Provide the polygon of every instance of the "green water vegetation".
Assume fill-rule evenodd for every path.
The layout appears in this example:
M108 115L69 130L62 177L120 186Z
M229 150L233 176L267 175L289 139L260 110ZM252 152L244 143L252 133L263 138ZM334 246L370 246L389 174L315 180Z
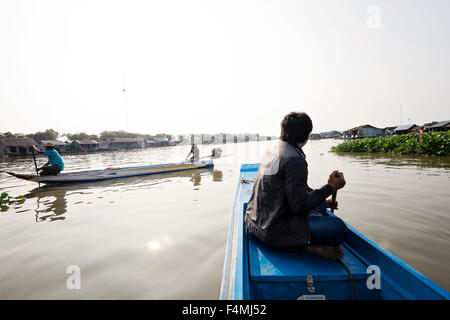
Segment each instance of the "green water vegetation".
M21 195L14 197L10 195L6 192L2 192L0 196L0 211L4 211L8 210L9 206L15 204L21 204L25 202L25 196Z
M405 154L418 154L431 155L450 156L450 131L444 132L413 133L402 135L387 135L378 137L350 140L340 144L331 148L331 152L359 152Z

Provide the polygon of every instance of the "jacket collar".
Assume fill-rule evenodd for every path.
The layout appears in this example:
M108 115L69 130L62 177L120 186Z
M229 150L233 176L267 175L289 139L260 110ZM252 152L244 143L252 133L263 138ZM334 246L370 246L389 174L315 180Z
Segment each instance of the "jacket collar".
M292 146L299 155L304 159L306 159L306 156L302 149L303 148L300 148L296 143L290 142L286 142L291 146Z

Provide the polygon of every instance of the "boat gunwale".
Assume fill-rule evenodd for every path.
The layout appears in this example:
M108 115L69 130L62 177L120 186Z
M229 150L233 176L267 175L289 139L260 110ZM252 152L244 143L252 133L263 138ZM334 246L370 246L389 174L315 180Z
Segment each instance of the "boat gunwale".
M231 265L234 260L234 264L236 264L237 253L236 250L236 244L234 240L237 240L235 231L237 228L232 226L237 222L236 219L237 211L236 213L237 205L236 205L239 195L240 185L239 178L237 185L235 196L232 208L232 212L228 230L227 243L225 251L225 254L223 270L223 276L227 275L226 280L222 279L220 295L220 299L226 299L230 300L234 298L235 269L236 268L231 269ZM232 234L229 233L233 230Z
M353 241L359 241L360 243L368 245L371 249L375 250L377 254L371 256L376 258L380 258L384 259L383 264L390 264L395 266L395 268L388 268L391 270L396 270L400 269L404 272L408 274L408 277L415 277L416 283L420 283L425 288L432 291L437 295L441 296L441 298L448 300L450 299L450 293L438 284L427 277L389 251L384 248L349 224L345 223L350 232L350 235L354 235L356 237ZM369 266L374 265L374 261L370 261L360 253L354 249L350 242L347 247L351 250L354 255L364 263ZM390 285L394 286L406 293L406 295L411 297L411 294L406 291L400 286L398 286L397 282L393 280L391 275L382 272L382 277L386 278L390 281ZM327 213L332 216L336 216L328 210Z

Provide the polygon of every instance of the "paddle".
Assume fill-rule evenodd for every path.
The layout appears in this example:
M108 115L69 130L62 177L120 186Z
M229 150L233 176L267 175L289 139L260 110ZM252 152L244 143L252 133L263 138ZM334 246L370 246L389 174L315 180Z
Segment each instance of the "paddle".
M38 170L37 163L36 161L34 148L32 148L32 152L35 168L37 176L38 174L39 176Z
M195 153L194 152L196 151L192 151L193 149L194 144L191 145L191 150L187 156L185 161L188 161L189 159L189 157L192 153L194 158L195 157Z
M36 173L39 177L39 174L36 160L35 155L34 146L33 144L32 153L35 166ZM38 184L40 188L40 181Z
M332 198L332 205L331 212L334 213L334 209L333 205L336 203L337 191L337 189L334 193L333 191ZM340 177L339 173L336 172L335 175L336 178L339 178Z
M353 301L354 300L356 300L356 293L354 281L352 273L348 266L340 259L337 259L338 263L341 264L348 274L351 282L352 288ZM336 201L337 195L337 189L332 195L332 206L337 202ZM340 177L339 173L336 172L335 175L336 179ZM332 213L334 213L334 208L332 207L331 210Z

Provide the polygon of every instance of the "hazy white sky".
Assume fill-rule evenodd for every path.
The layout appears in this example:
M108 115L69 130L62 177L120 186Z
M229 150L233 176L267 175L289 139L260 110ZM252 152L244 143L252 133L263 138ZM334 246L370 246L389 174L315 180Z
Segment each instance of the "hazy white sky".
M146 133L255 132L278 135L280 119L289 111L306 111L314 121L314 132L336 129L341 130L368 123L382 127L400 124L400 105L404 105L402 122L422 124L434 120L450 119L450 0L400 1L331 0L217 1L162 0L156 1L80 1L38 1L0 0L0 132L10 131L27 133L52 128L62 133L82 131L97 133L104 130L127 129L122 87L126 78L129 131ZM380 10L380 20L371 8L371 4Z

